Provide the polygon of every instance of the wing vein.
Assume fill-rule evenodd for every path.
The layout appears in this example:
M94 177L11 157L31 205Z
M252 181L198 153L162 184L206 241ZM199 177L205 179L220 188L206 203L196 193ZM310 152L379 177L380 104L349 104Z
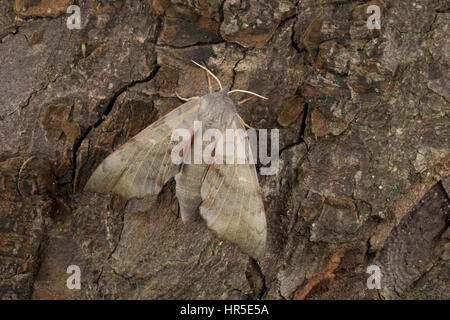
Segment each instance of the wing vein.
M113 186L114 186L120 181L122 177L125 172L124 169L128 163L129 159L137 153L139 149L137 145L133 145L131 146L135 147L133 150L126 159L127 160L123 162L123 164L118 172L120 172L120 176L115 180L111 180L111 181L108 185L107 190L111 190Z
M211 226L214 225L219 215L220 216L221 216L224 205L227 198L230 190L232 187L232 183L234 179L236 171L236 166L234 171L227 189L226 196L225 196L221 206L214 217L214 218L211 222ZM228 229L228 225L227 223L227 227Z
M158 144L160 144L160 146L157 153L158 154L161 149L161 148L163 145L163 143L162 142L172 133L170 132L168 133L160 139L158 140ZM147 181L149 177L149 176L152 171L150 170L149 169L143 181L143 182L145 186ZM152 162L149 167L150 168L152 167L154 162L156 158L156 154L155 156L152 161ZM157 176L155 179L155 185L159 185L157 183ZM181 123L182 120L181 120L177 122L176 126L180 123ZM163 161L161 164L161 166L165 159L165 157L164 156ZM166 154L167 154L168 149L167 147ZM158 175L160 170L159 168Z

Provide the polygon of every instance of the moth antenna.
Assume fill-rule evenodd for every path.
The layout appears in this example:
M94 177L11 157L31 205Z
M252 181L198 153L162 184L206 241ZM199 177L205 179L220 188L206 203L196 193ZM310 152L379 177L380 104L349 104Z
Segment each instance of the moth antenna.
M199 67L203 69L209 73L218 83L221 91L223 90L223 88L219 79L209 70L207 68L192 60L191 61Z
M243 90L237 89L233 90L232 90L228 92L228 94L236 92L239 92L251 94L263 99L268 99L268 98L263 96L250 91Z

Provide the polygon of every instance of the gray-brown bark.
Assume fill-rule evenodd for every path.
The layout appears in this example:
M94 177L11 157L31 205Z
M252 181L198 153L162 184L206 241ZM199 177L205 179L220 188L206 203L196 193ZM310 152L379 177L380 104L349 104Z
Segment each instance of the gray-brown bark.
M151 299L183 298L349 299L450 298L449 167L449 148L448 27L450 2L443 0L398 1L294 0L197 0L75 1L81 8L82 29L70 31L66 25L68 0L49 1L3 0L0 6L0 297L4 299L30 298ZM269 101L254 99L238 107L238 112L252 128L280 128L280 173L261 177L268 227L268 252L263 260L255 262L230 243L218 240L201 219L185 226L180 220L173 179L158 195L127 201L117 196L83 192L83 187L96 166L110 153L149 124L182 103L175 95L192 97L209 92L204 72L190 63L190 59L205 63L221 80L226 88L251 90L268 97ZM382 272L382 287L379 291L366 288L367 266L377 264ZM66 286L68 265L81 266L82 290L69 290ZM381 30L369 30L366 25L368 5L381 6Z

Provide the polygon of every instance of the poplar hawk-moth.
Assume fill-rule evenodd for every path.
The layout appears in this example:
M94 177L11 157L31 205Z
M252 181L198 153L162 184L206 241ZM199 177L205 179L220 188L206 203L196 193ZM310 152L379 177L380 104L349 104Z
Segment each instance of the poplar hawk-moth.
M219 238L227 240L238 245L243 252L256 259L261 259L265 253L267 232L265 212L255 166L251 164L247 153L243 164L235 160L233 164L224 163L200 164L185 163L177 164L172 161L171 152L177 143L171 139L174 129L187 128L191 133L194 141L193 121L201 121L205 129L214 128L223 132L227 129L240 129L245 132L245 124L236 111L236 106L229 96L232 91L251 92L240 90L225 91L217 78L206 68L196 63L200 67L204 69L218 81L221 91L213 92L209 79L210 93L200 97L191 99L143 130L106 158L97 168L86 183L85 190L101 193L115 193L127 199L143 197L150 194L158 194L166 182L175 176L176 186L176 193L183 222L189 221L199 213L210 229L216 232ZM247 138L237 136L238 142L249 146ZM186 156L191 148L190 144L181 150ZM238 157L238 153L234 153L234 157Z

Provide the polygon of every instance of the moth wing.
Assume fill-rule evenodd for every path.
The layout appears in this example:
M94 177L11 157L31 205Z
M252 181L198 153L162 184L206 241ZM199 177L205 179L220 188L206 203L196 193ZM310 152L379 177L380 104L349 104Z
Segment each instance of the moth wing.
M134 198L141 198L149 194L158 194L165 183L179 171L179 166L173 163L171 157L171 150L178 142L170 140L174 129L181 128L191 129L194 121L198 119L198 113L200 104L197 98L182 105L146 128L139 133L106 158L97 168L91 176L83 190L101 193L113 193L118 194L127 199Z
M250 256L256 259L260 259L264 256L266 245L266 221L265 212L255 166L249 163L248 159L245 155L245 163L241 164L237 164L237 154L235 151L234 164L216 164L209 169L202 184L201 195L203 200L200 206L200 214L206 220L208 227L216 232L220 238L227 240L236 244L246 253ZM232 129L241 129L246 132L240 121L236 116L231 124ZM245 145L249 145L247 138L237 137L237 142Z

